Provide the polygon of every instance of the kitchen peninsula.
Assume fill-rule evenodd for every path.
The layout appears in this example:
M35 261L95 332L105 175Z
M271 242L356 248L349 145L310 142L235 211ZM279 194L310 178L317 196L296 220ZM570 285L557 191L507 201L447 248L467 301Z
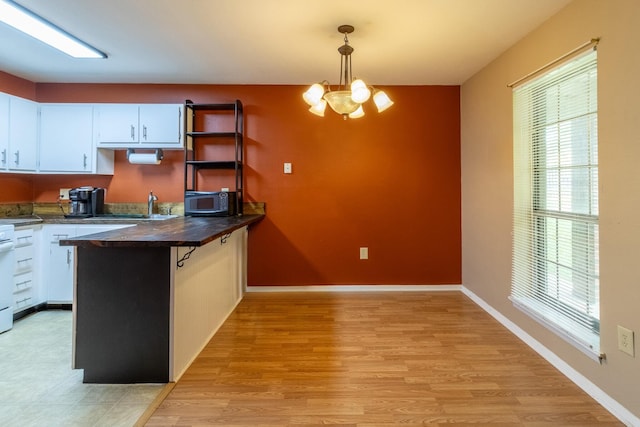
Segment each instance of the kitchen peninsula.
M77 246L76 281L74 288L74 368L84 369L84 383L160 383L176 381L186 369L241 299L246 283L246 253L248 226L262 219L263 215L247 215L240 217L181 217L163 221L149 221L128 228L59 241L60 245Z

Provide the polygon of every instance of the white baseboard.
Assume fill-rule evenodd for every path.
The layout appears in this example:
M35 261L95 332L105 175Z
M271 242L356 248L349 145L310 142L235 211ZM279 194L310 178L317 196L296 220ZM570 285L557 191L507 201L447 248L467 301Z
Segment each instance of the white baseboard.
M640 419L607 394L546 347L523 330L467 288L461 285L461 291L509 330L555 367L627 426L634 427L640 427Z
M310 285L308 286L247 286L246 291L249 292L395 292L405 292L418 291L422 292L443 291L462 291L462 285Z

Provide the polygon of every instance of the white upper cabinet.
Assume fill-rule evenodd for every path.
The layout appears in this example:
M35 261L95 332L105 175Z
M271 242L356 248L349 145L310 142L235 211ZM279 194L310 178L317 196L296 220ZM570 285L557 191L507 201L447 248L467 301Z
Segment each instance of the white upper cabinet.
M183 122L182 117L183 105L161 104L149 104L145 105L141 105L139 110L140 116L140 143L146 145L150 144L153 145L159 144L159 148L165 145L180 145L182 148L182 126Z
M114 150L131 148L164 149L183 149L184 104L122 104L38 103L8 94L0 93L0 172L10 172L92 174L112 175L114 171Z
M183 104L95 104L95 113L98 147L107 148L154 148L181 149L183 145L182 131L183 127L182 113L183 109Z
M8 144L9 136L9 96L4 94L0 93L0 170L5 170L8 168L9 150Z
M40 104L40 172L65 172L92 173L94 157L93 152L93 106L85 104Z
M37 167L38 107L38 103L17 97L9 96L9 139L7 161L9 170L22 171L36 171Z
M132 144L138 142L139 110L138 105L132 104L102 104L96 106L96 121L99 143L106 142L113 144Z

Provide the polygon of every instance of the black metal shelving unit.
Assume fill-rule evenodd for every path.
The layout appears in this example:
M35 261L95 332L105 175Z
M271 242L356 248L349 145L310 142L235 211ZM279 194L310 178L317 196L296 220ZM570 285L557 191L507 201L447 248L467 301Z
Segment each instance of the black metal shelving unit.
M235 187L229 189L236 192L236 207L235 211L237 215L242 215L243 211L244 190L243 165L244 157L243 138L244 120L243 105L239 99L232 103L218 103L196 104L189 100L185 100L185 163L184 186L185 193L189 191L216 191L209 188L203 188L198 182L198 171L202 169L219 170L233 170L235 177ZM206 115L220 115L233 114L233 130L223 129L213 131L205 131L195 128L199 114ZM201 157L205 144L213 144L231 139L235 142L235 154L233 158L207 159Z

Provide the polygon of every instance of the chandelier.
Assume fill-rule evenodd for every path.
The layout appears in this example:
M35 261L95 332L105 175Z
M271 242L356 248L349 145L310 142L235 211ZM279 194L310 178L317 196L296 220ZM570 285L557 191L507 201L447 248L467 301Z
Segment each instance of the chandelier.
M362 117L365 113L361 105L370 98L373 90L373 100L379 113L394 105L385 92L366 85L362 79L353 79L352 72L351 55L354 50L349 44L348 35L354 31L354 27L350 25L340 25L337 30L344 35L344 44L337 49L341 56L340 76L337 90L332 90L327 80L312 85L303 95L305 102L310 105L309 111L323 118L327 103L337 113L342 115L344 119Z

